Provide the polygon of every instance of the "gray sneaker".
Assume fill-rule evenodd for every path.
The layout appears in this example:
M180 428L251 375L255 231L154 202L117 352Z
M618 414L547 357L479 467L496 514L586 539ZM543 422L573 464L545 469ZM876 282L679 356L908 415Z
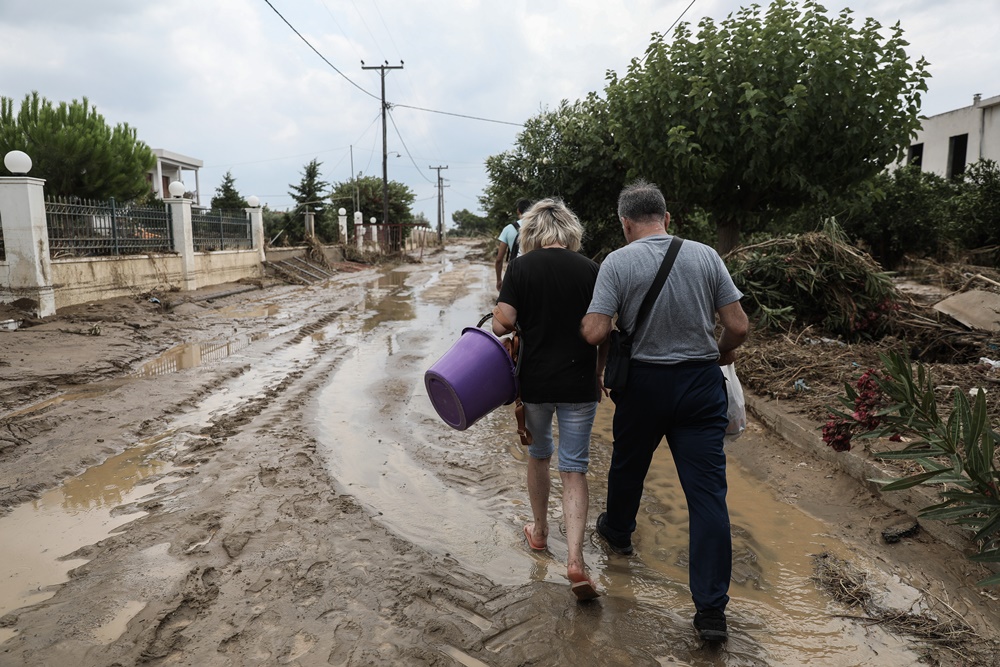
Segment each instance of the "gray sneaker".
M596 532L606 543L609 549L616 554L627 556L632 554L634 550L630 542L623 542L614 540L606 534L607 513L603 512L597 517L596 528Z

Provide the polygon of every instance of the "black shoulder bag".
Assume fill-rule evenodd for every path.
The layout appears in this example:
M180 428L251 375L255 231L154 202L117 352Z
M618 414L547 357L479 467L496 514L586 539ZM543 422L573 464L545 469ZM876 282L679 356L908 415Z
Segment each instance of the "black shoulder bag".
M604 387L613 391L620 391L626 388L633 340L638 329L647 316L653 304L660 293L675 260L683 239L674 235L656 276L640 307L633 332L629 334L619 330L611 330L610 335L610 342L604 374Z

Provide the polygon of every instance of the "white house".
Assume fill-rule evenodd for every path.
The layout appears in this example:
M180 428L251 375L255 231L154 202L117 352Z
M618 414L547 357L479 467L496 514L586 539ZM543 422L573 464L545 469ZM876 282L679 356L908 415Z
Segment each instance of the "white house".
M169 183L176 181L184 182L189 192L193 191L195 195L194 200L195 206L200 206L200 187L198 171L203 165L203 161L198 159L186 156L163 149L151 149L156 157L156 163L152 171L146 173L155 194L161 199L166 199L165 193L169 194ZM186 181L183 172L193 172L193 178ZM190 188L193 179L194 188Z
M926 118L922 121L922 126L913 142L908 149L902 164L918 164L923 171L930 171L946 178L959 177L968 165L982 159L989 159L1000 162L1000 95L985 99L976 93L972 105Z

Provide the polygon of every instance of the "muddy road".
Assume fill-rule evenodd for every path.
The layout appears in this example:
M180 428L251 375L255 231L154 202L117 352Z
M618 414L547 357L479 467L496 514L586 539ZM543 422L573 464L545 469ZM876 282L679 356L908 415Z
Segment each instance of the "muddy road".
M666 449L658 452L643 501L634 557L614 556L593 539L585 543L586 561L603 594L595 603L577 604L565 577L565 540L553 534L549 553L531 553L520 529L531 518L524 481L525 458L506 407L461 433L437 418L423 388L423 372L493 305L492 264L474 259L472 246L456 244L417 263L342 272L328 283L307 288L276 286L165 308L147 299L83 307L41 326L0 335L0 666L465 665L827 665L996 664L997 598L972 586L976 575L955 551L921 535L890 546L879 539L880 527L899 518L855 481L777 440L755 424L730 450L730 499L736 559L727 645L701 644L689 623L694 611L686 587L686 509ZM829 553L863 570L883 607L967 623L967 642L944 646L862 619L863 613L837 602L814 581L815 555ZM599 409L592 455L590 532L603 502L610 451L612 404Z

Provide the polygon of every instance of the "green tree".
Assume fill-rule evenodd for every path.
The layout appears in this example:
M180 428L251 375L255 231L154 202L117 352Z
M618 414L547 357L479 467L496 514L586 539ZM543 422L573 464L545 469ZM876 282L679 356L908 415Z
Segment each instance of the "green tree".
M371 176L359 176L355 179L334 184L331 200L349 205L343 207L348 210L348 227L353 230L353 213L360 210L364 224L368 224L370 218L375 217L377 222L381 222L383 210L383 185L381 177ZM404 184L394 181L388 181L389 207L389 219L392 224L408 223L413 221L412 205L415 200L415 194ZM349 235L353 238L353 231L349 231ZM359 202L356 208L354 201Z
M329 195L330 184L320 179L320 173L321 163L315 158L304 166L300 183L296 185L288 185L291 189L289 193L297 204L291 212L293 219L304 221L304 215L306 211L314 212L314 226L317 237L322 241L333 242L337 240L337 230L335 216L327 202Z
M268 245L279 246L301 245L304 239L304 230L301 222L296 226L290 213L286 211L274 211L265 206L262 210L262 214L264 226L264 234Z
M954 236L961 247L968 250L978 250L990 246L1000 245L1000 168L995 161L985 159L972 164L965 170L958 194L955 199L955 215ZM992 248L994 264L997 258L996 248Z
M520 198L560 197L577 214L585 228L584 251L591 256L602 255L624 243L616 211L617 196L625 181L626 169L617 152L614 137L610 131L607 105L595 94L591 93L584 100L571 103L565 100L554 110L546 110L528 120L517 137L514 148L486 159L486 167L490 182L480 201L495 232L511 221L516 202Z
M622 78L611 72L606 90L610 127L631 177L644 177L661 185L669 198L702 207L713 215L718 235L717 249L724 254L739 243L740 234L764 226L770 214L826 199L876 175L895 158L919 126L920 91L926 91L927 63L923 58L911 64L900 24L885 29L871 17L858 29L848 8L832 19L820 4L807 0L800 9L789 0L774 0L764 15L757 4L740 10L717 25L711 18L702 19L696 36L687 23L679 25L670 41L656 33L642 60L635 58Z
M211 201L211 208L215 210L241 210L248 207L248 203L237 190L235 186L235 179L229 170L224 175L222 181L216 190L216 194Z
M930 172L922 172L918 166L910 165L898 169L891 173L883 172L870 181L870 195L856 199L855 204L837 217L848 236L864 245L881 265L893 269L906 254L924 256L942 252L950 240L948 232L958 188L956 184Z
M46 180L46 194L60 196L73 196L86 199L130 201L144 196L150 189L147 173L155 166L155 157L149 147L137 138L137 131L124 122L111 127L84 96L81 101L61 102L57 107L34 91L25 98L16 114L12 98L0 97L0 156L12 150L22 150L31 157L33 164L31 175Z
M490 220L486 217L477 215L465 209L453 212L452 217L455 227L451 233L456 236L475 236L485 234L490 234L493 230Z

